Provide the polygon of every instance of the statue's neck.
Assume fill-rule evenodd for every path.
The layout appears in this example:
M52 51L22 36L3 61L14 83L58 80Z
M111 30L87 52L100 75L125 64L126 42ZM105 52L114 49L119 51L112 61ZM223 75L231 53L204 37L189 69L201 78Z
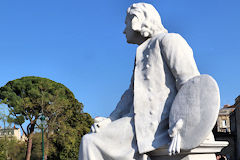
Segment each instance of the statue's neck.
M140 45L146 41L146 40L150 38L151 37L141 37L140 39L139 37L137 44Z

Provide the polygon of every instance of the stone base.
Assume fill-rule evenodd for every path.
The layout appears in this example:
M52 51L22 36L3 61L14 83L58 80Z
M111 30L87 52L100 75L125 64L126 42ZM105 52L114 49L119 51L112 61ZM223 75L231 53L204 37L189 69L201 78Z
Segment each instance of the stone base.
M150 153L151 160L216 160L215 152L220 152L222 148L227 146L228 144L228 142L222 141L213 141L211 142L205 142L199 145L198 147L191 150L185 151L181 151L180 154L169 156L168 153L168 146L160 148L151 152Z
M163 156L155 157L151 157L151 160L216 160L216 158L215 154L194 154L190 155L185 155L169 156Z

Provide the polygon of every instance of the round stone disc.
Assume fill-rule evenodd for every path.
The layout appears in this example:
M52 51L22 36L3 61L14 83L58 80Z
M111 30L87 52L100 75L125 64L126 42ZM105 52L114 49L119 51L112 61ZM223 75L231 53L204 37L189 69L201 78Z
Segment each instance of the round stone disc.
M216 82L211 76L207 75L200 75L189 80L182 86L178 92L174 101L171 108L169 118L169 128L173 127L180 118L184 121L182 129L180 130L180 134L182 138L181 145L181 149L186 150L192 149L198 146L210 133L216 122L219 110L220 104L220 97L219 90L218 86Z

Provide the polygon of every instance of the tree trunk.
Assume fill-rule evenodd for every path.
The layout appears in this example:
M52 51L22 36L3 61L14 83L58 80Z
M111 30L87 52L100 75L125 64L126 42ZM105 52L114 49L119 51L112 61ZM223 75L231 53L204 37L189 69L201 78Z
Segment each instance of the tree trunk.
M33 133L30 133L28 139L27 145L26 158L24 159L29 160L30 160L32 147L32 139Z
M47 160L47 158L49 146L48 135L45 142L46 142L45 145L46 143L45 147L44 160Z
M32 145L33 131L34 133L35 122L31 122L30 129L29 128L29 133L27 145L27 148L25 160L30 160L31 157Z

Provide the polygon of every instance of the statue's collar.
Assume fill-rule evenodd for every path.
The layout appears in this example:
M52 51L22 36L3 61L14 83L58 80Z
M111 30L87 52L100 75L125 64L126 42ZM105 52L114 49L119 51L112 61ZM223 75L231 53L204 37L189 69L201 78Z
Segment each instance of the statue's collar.
M163 38L167 33L159 33L155 35L154 36L149 38L140 45L138 46L137 50L141 50L147 47L148 45L149 44L150 44L157 39L159 39L159 40Z

